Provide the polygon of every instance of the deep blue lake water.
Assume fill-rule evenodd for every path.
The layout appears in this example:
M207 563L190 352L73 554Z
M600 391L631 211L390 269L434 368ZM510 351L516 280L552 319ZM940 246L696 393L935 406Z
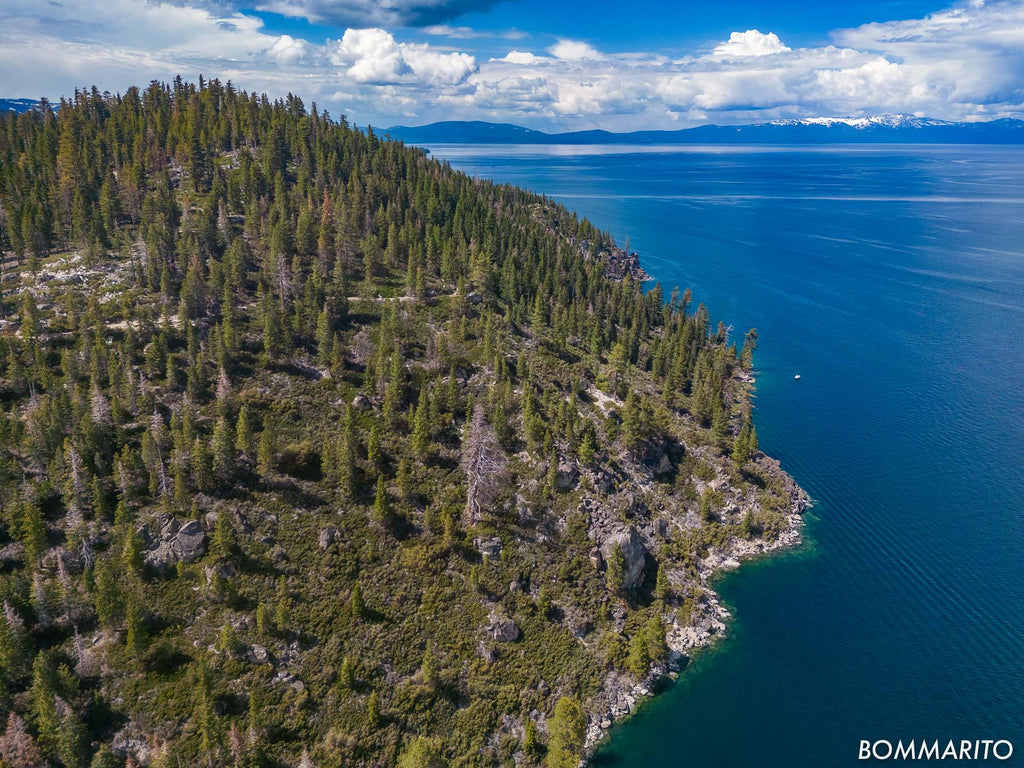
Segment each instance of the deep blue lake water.
M808 768L856 765L859 739L1011 739L1016 747L1010 766L1024 763L1024 148L948 147L707 148L436 146L431 151L471 174L531 188L573 208L639 252L646 269L666 287L687 287L739 335L756 326L761 334L756 419L762 448L777 457L818 503L808 515L807 545L797 552L749 564L717 584L736 617L727 640L699 657L680 682L616 730L594 764L625 767Z

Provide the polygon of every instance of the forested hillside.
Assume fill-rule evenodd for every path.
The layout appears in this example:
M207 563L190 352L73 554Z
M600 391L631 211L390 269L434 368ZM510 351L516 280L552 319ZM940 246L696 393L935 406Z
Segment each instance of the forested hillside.
M292 97L278 102L203 80L130 90L120 97L85 91L53 108L0 115L0 603L0 758L6 766L224 765L257 766L572 766L621 706L619 692L679 666L684 650L704 642L722 625L706 579L716 555L762 550L791 530L801 492L758 449L747 396L754 333L738 349L688 296L641 290L637 269L604 233L539 195L471 179L413 149L351 128Z

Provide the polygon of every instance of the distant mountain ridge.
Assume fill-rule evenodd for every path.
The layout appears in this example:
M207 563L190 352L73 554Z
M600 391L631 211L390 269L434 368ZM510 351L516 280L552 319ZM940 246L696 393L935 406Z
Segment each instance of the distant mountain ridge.
M1024 120L1004 118L985 122L956 122L899 114L883 114L867 117L824 117L776 120L756 124L725 126L712 124L673 131L655 130L620 133L598 130L557 133L547 133L511 124L476 121L444 121L421 126L394 126L384 131L392 137L411 144L424 143L625 144L752 143L787 144L879 143L1024 144Z
M0 98L0 112L4 112L13 111L18 113L22 113L34 108L39 104L39 99L21 98Z

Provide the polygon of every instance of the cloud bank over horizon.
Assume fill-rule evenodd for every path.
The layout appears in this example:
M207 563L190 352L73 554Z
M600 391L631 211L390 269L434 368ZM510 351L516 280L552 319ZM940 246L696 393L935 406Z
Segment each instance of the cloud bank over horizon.
M156 79L205 75L277 97L292 92L363 124L423 123L441 119L501 120L543 129L605 128L612 130L683 127L706 122L739 123L779 118L900 112L969 120L1024 116L1024 4L1007 0L962 3L919 19L869 23L832 32L825 43L807 47L792 46L772 30L744 29L692 51L610 51L589 41L536 32L482 30L446 24L470 11L486 11L494 2L465 0L367 2L363 0L304 0L287 4L273 0L257 7L320 24L346 23L323 38L271 32L262 16L218 2L148 2L144 0L86 0L73 4L39 4L25 0L0 0L0 71L9 97L68 94L78 85L117 90Z

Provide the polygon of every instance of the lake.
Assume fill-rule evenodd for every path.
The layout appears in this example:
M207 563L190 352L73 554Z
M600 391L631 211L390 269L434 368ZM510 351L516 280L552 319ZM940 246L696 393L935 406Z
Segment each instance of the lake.
M593 764L628 767L813 767L855 765L860 739L1019 739L1011 764L1024 764L1024 253L1024 148L931 146L735 147L577 147L448 145L429 149L470 174L534 189L578 211L639 253L644 266L667 290L686 287L740 338L750 326L758 329L756 421L762 449L778 458L815 500L801 550L743 566L716 585L736 617L724 642L701 654L680 681L613 732Z

